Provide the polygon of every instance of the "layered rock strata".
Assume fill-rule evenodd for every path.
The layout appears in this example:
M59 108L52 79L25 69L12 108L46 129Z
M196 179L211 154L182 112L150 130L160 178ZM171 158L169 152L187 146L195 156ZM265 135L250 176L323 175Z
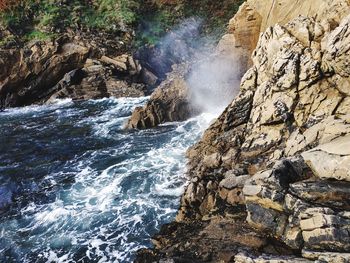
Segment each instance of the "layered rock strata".
M22 106L50 101L56 98L91 99L113 96L117 97L126 96L143 96L148 92L147 88L155 85L158 80L152 73L142 68L137 60L127 54L111 57L104 55L104 50L81 41L76 41L66 37L52 41L30 43L23 48L0 50L0 99L0 108Z
M213 61L228 58L236 64L236 72L231 73L241 76L240 72L246 72L255 62L251 59L251 55L257 44L261 33L270 27L276 24L282 26L299 15L312 18L317 22L316 28L307 28L307 23L300 27L293 28L293 25L289 25L288 29L303 46L308 46L311 44L320 43L318 38L323 36L324 30L329 31L334 29L340 22L343 17L350 12L350 3L346 0L339 0L335 1L327 0L318 0L320 1L309 0L300 2L281 0L269 0L267 1L247 0L240 8L237 14L230 20L227 32L220 41L213 55L209 59ZM174 105L178 102L175 96L158 95L150 98L150 103L143 110L139 109L134 113L132 123L148 123L147 118L156 119L158 115L162 115L167 114L168 108L156 108L151 105L155 103L164 105L169 103ZM181 90L181 94L191 94L192 86L188 84L172 87L168 84L161 87L163 89L168 88L171 95L172 90ZM229 85L232 93L226 92L228 97L236 96L235 87L236 79L228 83L223 82L219 85ZM161 123L156 121L149 125L143 126L139 124L138 128L148 128L153 127ZM180 121L184 118L170 118L163 121ZM177 107L181 107L184 100L181 100ZM135 128L135 125L128 125L127 128ZM219 74L220 70L216 71L211 74ZM211 97L217 96L214 90ZM184 110L187 108L191 109L191 105L187 105ZM182 81L188 82L186 77ZM200 76L197 78L205 78L205 76ZM187 114L188 118L193 115ZM312 35L307 36L311 31ZM317 75L320 72L313 72ZM178 78L182 78L181 73ZM191 102L191 98L186 99ZM286 66L282 63L281 67Z
M137 262L149 262L167 260L171 262L350 262L349 179L349 155L350 129L349 86L350 18L349 3L345 0L330 4L325 0L314 6L308 1L303 2L311 8L300 10L304 15L268 28L260 37L252 56L252 66L243 77L238 95L215 122L208 128L199 142L187 151L189 183L181 200L181 205L176 222L171 225L171 232L165 226L155 240L156 248L151 252L141 252ZM242 232L228 230L224 233L204 231L208 225L217 224L219 228L226 229L229 218L235 229L251 230L262 239L258 245L233 240L237 235L243 237ZM270 19L279 8L292 1L273 1L272 10L267 14ZM200 238L193 238L190 228L198 225L196 232ZM269 21L264 15L259 21ZM231 253L223 255L226 247ZM317 16L310 15L312 10L317 12ZM243 7L254 1L248 1Z

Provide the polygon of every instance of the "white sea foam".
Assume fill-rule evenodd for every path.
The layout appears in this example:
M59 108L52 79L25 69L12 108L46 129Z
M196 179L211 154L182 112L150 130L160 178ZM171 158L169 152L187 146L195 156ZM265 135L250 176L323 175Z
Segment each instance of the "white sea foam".
M50 186L48 195L54 195L54 200L40 204L31 202L20 211L23 218L19 220L0 223L0 232L10 244L14 237L20 239L19 233L31 236L28 240L20 241L32 247L32 253L40 255L49 262L74 262L73 257L84 257L96 262L130 262L134 253L140 248L150 245L149 241L150 235L164 223L173 219L184 187L185 151L203 132L212 116L204 114L186 121L168 125L158 129L127 133L120 130L121 122L126 117L123 107L129 107L129 115L133 108L145 102L147 98L139 99L107 99L85 102L85 106L70 107L64 110L69 112L61 121L76 117L73 113L91 110L89 105L94 105L103 110L81 118L74 124L80 127L92 127L94 138L103 144L105 138L110 142L84 152L67 161L59 171L48 174L43 180ZM62 184L62 178L73 175L73 180L69 183ZM86 249L77 256L77 247Z
M0 112L0 115L17 115L30 114L49 110L55 110L62 107L63 106L69 106L73 104L73 101L70 99L60 99L49 105L34 105L22 107L14 108L9 108L2 112Z

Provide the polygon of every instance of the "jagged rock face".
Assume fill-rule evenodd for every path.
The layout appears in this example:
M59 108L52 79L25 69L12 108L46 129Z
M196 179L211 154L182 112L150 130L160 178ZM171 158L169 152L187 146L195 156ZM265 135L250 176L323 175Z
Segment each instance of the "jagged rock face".
M223 52L236 53L240 58L242 65L248 69L252 64L250 57L257 44L261 32L264 32L267 28L276 24L284 25L296 17L300 15L307 17L315 17L318 22L327 30L332 29L337 26L340 22L350 11L350 3L346 0L306 0L302 2L285 0L269 0L265 1L253 0L247 0L240 8L235 17L230 20L227 35L224 36L219 45Z
M54 42L36 42L21 49L8 49L0 50L0 66L3 70L0 73L0 108L29 105L35 103L41 103L59 98L86 99L94 99L113 96L118 97L129 97L144 96L147 91L147 87L155 85L158 79L144 68L130 55L126 54L111 58L103 55L103 50L94 47L82 42L71 42L71 39L63 37Z
M261 37L258 46L253 55L254 66L246 74L241 83L241 92L218 119L205 133L201 141L191 148L188 152L191 176L200 178L213 173L214 169L236 170L243 174L253 174L262 169L268 167L283 156L292 156L305 150L330 141L349 132L349 124L347 104L348 94L342 90L350 89L344 85L350 77L344 70L345 66L337 68L339 64L346 63L348 51L345 47L334 47L332 43L348 45L349 41L347 38L349 21L349 17L336 29L311 42L311 46L304 44L291 34L291 28L299 27L312 29L322 26L311 19L300 17L283 27L278 25L266 31ZM206 163L207 158L216 155L217 162ZM333 49L337 51L333 59L329 58ZM337 59L340 63L334 64ZM339 39L336 43L333 39Z
M273 84L279 89L270 100L277 105L266 109L253 105L258 110L268 110L264 125L290 117L282 113L291 110L298 94L292 87L298 84L300 90L317 81L327 70L321 72L320 67L321 51L320 46L325 33L333 30L350 11L350 3L346 0L320 0L316 1L310 0L300 2L281 0L270 0L262 2L257 0L248 0L240 8L234 18L230 21L227 34L220 41L212 59L223 58L232 58L238 69L232 75L245 71L254 64L254 68L246 76L246 88L255 90L256 86L249 87L251 81L258 81L270 78L272 83L266 82L255 95L262 100L264 92L268 92ZM147 107L136 109L126 128L150 128L166 121L181 121L193 115L193 107L189 103L196 104L195 98L191 97L189 83L180 84L173 82L174 87L170 89L169 81L159 87L170 90L167 92L158 90ZM328 85L339 85L339 80L327 79L311 89L307 89L303 92L313 93L321 91L324 95L340 102L342 95L333 90L327 93ZM282 25L274 28L273 32L266 32L261 41L267 43L259 43L261 50L256 50L257 54L253 55L253 61L250 57L258 42L260 34L276 23ZM295 110L300 127L305 121L303 114L310 115L308 111L304 109L303 100L299 105L301 111ZM264 147L267 148L276 142L272 137L277 138L277 130L274 134L266 134L267 138ZM178 99L174 96L175 90L179 91L181 85L184 90L181 95L188 96ZM285 27L281 27L299 15L305 15L296 23L290 23ZM231 94L235 94L235 81L230 81ZM181 109L179 116L172 112L174 108ZM324 99L318 95L315 105ZM279 79L279 83L273 83L272 76ZM282 93L284 98L277 102L277 97ZM288 74L282 78L285 66ZM332 66L324 63L323 67L330 67L330 72ZM305 70L299 76L299 68ZM311 21L308 17L317 17ZM259 71L259 80L255 75ZM277 65L268 64L276 61ZM212 75L219 74L213 70ZM338 67L346 66L337 63ZM256 99L255 103L263 104ZM277 62L276 58L283 58ZM288 93L283 89L290 89ZM273 113L276 109L280 113ZM263 145L256 145L262 149ZM155 60L157 56L150 57ZM173 73L171 78L176 78ZM331 57L331 53L325 56ZM333 50L328 52L338 52ZM211 96L216 97L216 93ZM348 105L350 101L345 101ZM190 110L186 114L185 110Z
M145 96L147 89L146 85L140 81L143 70L136 60L134 60L132 56L125 54L112 59L103 55L100 59L88 59L83 68L74 70L66 74L62 80L51 89L51 93L54 92L47 101L48 103L57 99L71 98L76 100L93 99L97 99L107 97L136 97Z
M140 129L151 128L165 122L178 121L183 121L201 112L220 112L233 97L237 94L239 79L242 74L239 67L236 63L235 56L225 56L215 53L204 58L196 59L188 63L174 66L173 70L154 92L146 106L142 108L137 108L125 128L136 128Z
M199 111L191 104L190 97L190 91L184 77L188 71L188 65L183 64L175 66L172 72L168 76L166 80L162 82L160 86L155 90L146 106L136 108L131 117L126 125L126 129L142 129L154 127L164 122L177 121L183 121L196 114Z
M253 66L242 79L240 93L205 133L202 140L188 150L190 181L181 200L181 207L176 221L190 224L219 217L227 218L247 211L246 222L260 233L264 233L272 239L282 242L288 247L307 259L322 262L336 262L335 258L346 262L350 261L349 252L349 182L349 133L350 125L349 90L350 14L339 23L339 17L344 15L344 9L349 14L347 7L336 2L332 7L339 11L329 11L329 16L317 19L300 16L288 23L268 28L261 36L252 57ZM303 262L295 257L284 258L268 255L253 255L237 254L236 262L269 262L275 260L282 262ZM321 1L319 8L324 7L327 1ZM278 256L285 253L274 251ZM214 256L216 261L223 258Z
M1 107L10 107L28 105L42 99L46 95L46 89L55 85L67 73L74 69L82 67L89 54L89 49L85 47L70 43L61 44L56 42L52 43L45 43L37 42L25 49L13 50L9 50L0 51L0 68L5 70L0 73L0 102Z

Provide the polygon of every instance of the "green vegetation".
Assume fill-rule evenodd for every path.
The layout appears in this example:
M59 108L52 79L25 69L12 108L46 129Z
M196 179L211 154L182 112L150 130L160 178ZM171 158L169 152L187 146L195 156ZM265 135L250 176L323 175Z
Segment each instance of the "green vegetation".
M226 25L228 22L238 10L239 6L245 1L243 0L180 0L176 1L168 0L154 0L152 6L143 5L147 7L142 12L141 20L139 19L140 24L146 24L146 26L138 28L137 33L136 45L141 45L145 43L153 44L157 43L162 36L185 18L195 17L203 19L203 34L209 34L220 37L226 29Z
M154 44L171 28L185 18L194 16L203 18L205 26L205 33L212 32L218 28L224 30L227 22L237 10L243 0L225 0L221 1L213 0L180 0L176 1L164 0L48 0L19 0L17 6L12 6L1 11L0 8L0 26L4 27L22 41L27 41L35 39L44 40L55 36L60 33L64 32L69 28L82 31L101 31L116 35L136 31L136 45L142 45L146 43ZM0 44L12 39L3 37Z
M36 30L33 30L25 35L24 37L26 41L37 40L42 40L42 41L51 39L51 38L55 37L55 34L52 34Z
M114 32L126 30L137 20L137 10L140 4L136 1L128 0L72 0L67 1L61 0L28 0L20 2L17 6L0 11L0 24L19 36L34 35L42 35L32 33L37 31L50 33L60 31L66 28L80 29L99 30Z

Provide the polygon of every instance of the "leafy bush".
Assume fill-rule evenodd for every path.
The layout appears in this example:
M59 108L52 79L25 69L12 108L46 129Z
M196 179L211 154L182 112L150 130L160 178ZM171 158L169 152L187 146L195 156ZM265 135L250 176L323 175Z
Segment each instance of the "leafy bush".
M16 1L16 4L4 4L12 2L9 0L0 0L0 23L4 26L21 35L25 34L32 31L37 28L43 31L53 31L67 27L77 28L96 29L111 31L125 30L137 20L137 10L139 6L139 1L125 0L72 0L68 1L56 0L28 0Z

